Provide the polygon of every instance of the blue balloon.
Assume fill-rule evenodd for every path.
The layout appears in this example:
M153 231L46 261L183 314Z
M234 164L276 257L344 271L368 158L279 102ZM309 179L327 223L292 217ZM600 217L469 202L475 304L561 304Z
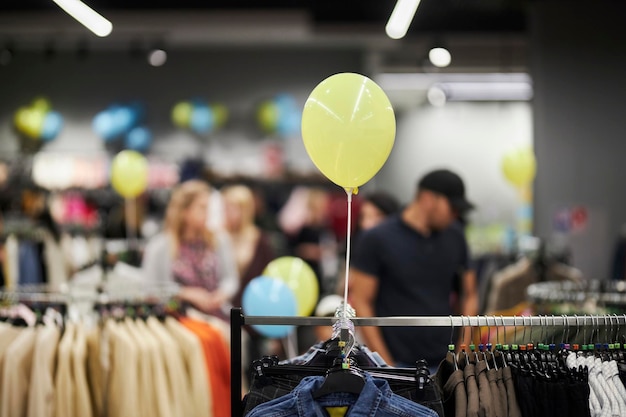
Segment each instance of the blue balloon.
M142 152L147 151L152 141L152 136L151 131L144 127L134 127L126 136L126 141L125 139L126 148L137 151Z
M288 94L285 93L277 95L274 99L274 101L278 107L280 112L290 112L298 107L297 103L294 97Z
M110 110L113 118L114 124L114 131L116 132L116 136L127 132L134 127L137 121L137 114L129 107L117 107Z
M296 316L297 312L297 304L295 296L292 290L281 280L264 276L259 276L250 281L244 290L242 300L242 304L243 310L246 315L259 316ZM267 337L274 338L281 338L286 336L292 331L294 326L286 325L252 325L258 332Z
M136 126L142 122L145 116L145 109L142 103L140 102L132 102L129 106L129 108L133 116L134 125Z
M106 141L110 141L120 134L116 130L115 122L113 116L110 111L106 110L99 113L93 118L92 127L95 133L100 137Z
M209 106L205 105L195 105L192 112L191 116L190 125L191 129L197 133L203 134L204 133L210 133L214 126L215 122L213 113Z
M292 109L285 113L279 113L279 118L277 124L277 133L281 136L286 137L295 135L300 132L301 124L301 114L297 109Z
M47 142L52 141L59 133L62 128L63 124L63 118L58 112L54 111L49 111L46 115L43 122L41 134L42 139Z

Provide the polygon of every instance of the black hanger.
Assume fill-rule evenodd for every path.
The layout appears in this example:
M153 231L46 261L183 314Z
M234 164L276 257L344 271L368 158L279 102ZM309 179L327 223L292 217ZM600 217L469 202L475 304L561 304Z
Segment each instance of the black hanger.
M322 385L312 394L314 399L318 399L326 395L333 393L345 393L360 394L365 384L365 377L362 371L355 365L351 359L347 359L350 363L348 367L344 368L342 359L338 357L335 361L335 365L327 372L326 377Z

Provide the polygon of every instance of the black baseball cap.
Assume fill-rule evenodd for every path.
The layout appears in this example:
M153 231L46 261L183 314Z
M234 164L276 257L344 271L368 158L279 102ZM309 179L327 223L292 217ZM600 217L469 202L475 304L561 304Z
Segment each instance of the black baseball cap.
M474 208L474 205L467 200L465 196L465 187L462 179L455 173L446 169L440 169L429 172L420 179L418 185L418 190L428 190L445 196L449 201L453 209L461 216Z

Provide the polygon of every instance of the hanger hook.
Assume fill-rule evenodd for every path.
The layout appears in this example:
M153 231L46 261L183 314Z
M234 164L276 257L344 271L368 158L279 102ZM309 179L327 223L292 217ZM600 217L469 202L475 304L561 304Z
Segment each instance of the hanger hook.
M555 344L554 340L555 341L556 326L556 322L555 317L556 316L552 315L552 336L551 345L553 345Z
M539 341L538 343L543 343L544 337L544 330L545 326L542 315L539 315L540 328L541 330ZM532 339L531 342L533 342Z
M504 340L503 338L504 343L502 344L507 344L506 326L505 323L503 316L501 314L500 318L501 317L502 324L504 335Z
M462 344L466 343L465 342L465 328L464 317L465 316L461 315L461 319L462 335Z
M499 330L499 326L497 324L497 320L495 315L493 315L495 330L496 328L496 345L499 344L500 344Z
M449 317L450 319L451 328L450 339L450 343L448 344L452 345L453 343L454 325L453 319L451 314Z
M616 313L615 315L616 323L615 339L613 340L614 342L618 340L617 339L619 332L620 327L619 318Z
M485 321L488 328L487 343L487 344L491 343L491 326L489 325L488 316L485 316Z
M575 313L574 315L576 322L576 333L574 339L574 343L576 342L579 334L579 318Z
M517 326L516 321L517 317L518 316L514 315L514 322L513 320L514 326L514 337L513 344L516 344L517 342Z

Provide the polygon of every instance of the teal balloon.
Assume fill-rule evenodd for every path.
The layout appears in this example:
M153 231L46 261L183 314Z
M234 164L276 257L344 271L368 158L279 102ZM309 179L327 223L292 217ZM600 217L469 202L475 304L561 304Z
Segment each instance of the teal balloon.
M42 127L41 138L46 142L54 140L57 136L61 130L63 126L63 118L58 112L54 111L50 111L45 115Z
M259 276L250 281L244 290L242 300L242 305L244 313L251 316L296 316L297 312L296 298L292 290L281 280L264 276ZM293 331L294 326L286 325L252 325L254 329L264 336L271 338L283 338Z

